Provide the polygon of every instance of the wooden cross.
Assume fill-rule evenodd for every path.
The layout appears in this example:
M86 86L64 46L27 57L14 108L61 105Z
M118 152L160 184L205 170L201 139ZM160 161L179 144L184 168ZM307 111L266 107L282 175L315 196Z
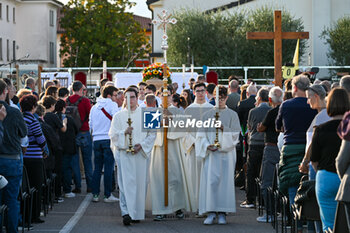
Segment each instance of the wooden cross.
M272 32L247 32L246 37L248 39L273 39L274 41L274 68L275 66L274 72L275 84L276 86L280 86L282 89L282 39L308 39L309 37L309 32L282 32L282 26L281 11L275 11L274 14L274 31Z

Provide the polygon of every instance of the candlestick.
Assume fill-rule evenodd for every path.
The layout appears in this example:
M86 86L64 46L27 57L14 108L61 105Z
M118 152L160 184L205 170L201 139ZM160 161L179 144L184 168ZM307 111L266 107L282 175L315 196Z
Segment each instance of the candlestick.
M219 88L217 84L216 89L216 94L215 105L218 111L219 107Z
M216 134L214 142L214 144L211 144L214 146L218 148L222 147L221 146L219 140L219 128L216 128ZM219 119L219 112L217 111L215 115L215 118L217 122Z
M127 150L125 151L128 153L134 154L135 151L132 144L132 135L129 135L129 145ZM129 117L127 122L129 127L131 127L132 123L132 121L130 117Z

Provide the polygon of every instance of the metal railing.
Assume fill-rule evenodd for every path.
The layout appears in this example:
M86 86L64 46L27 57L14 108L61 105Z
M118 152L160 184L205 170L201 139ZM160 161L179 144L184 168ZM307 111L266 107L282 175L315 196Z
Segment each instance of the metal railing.
M218 66L212 67L207 67L211 70L217 71L220 70L228 70L237 71L245 73L243 79L246 84L249 76L249 70L273 70L275 66ZM71 68L43 68L42 72L73 72L82 71L89 72L89 67L73 67ZM310 68L316 67L321 70L338 69L349 69L350 73L350 64L349 66L300 66L298 70L305 71L312 69ZM127 67L129 68L121 67L107 67L107 71L126 72L135 72L140 71L144 69L144 67ZM10 73L10 68L2 66L0 69L0 77L3 77L3 73ZM255 81L273 81L273 77L268 77L266 78L252 79ZM103 71L103 67L91 67L90 71ZM182 67L170 67L173 71L175 70L182 71ZM202 71L204 67L194 67L194 71ZM219 78L220 81L227 81L227 78ZM191 67L185 67L189 70Z

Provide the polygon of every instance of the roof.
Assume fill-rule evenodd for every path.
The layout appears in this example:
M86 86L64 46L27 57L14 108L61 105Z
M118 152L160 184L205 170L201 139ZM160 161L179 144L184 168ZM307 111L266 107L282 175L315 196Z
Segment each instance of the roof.
M159 0L147 0L146 3L148 5L149 5L156 2L161 1Z
M146 30L147 31L151 31L151 24L152 20L149 18L141 16L135 15L133 15L134 20L138 22L141 26L141 28Z
M218 11L222 11L225 10L241 5L255 0L239 0L237 1L232 2L228 4L227 4L214 8L208 10L204 13L214 13Z

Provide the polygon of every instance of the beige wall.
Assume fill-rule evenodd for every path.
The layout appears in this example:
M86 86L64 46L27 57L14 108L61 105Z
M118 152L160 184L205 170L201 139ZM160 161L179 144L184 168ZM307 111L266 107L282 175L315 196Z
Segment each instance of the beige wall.
M18 44L16 40L16 33L17 23L13 23L13 8L16 7L15 1L9 0L1 0L0 2L2 5L1 9L0 28L0 37L2 40L2 59L0 59L0 64L2 64L7 63L13 59L13 53L12 44L15 40L17 45ZM7 21L6 12L6 6L9 6L9 21ZM9 60L7 60L7 40L9 40ZM17 17L18 15L17 8L16 10L16 22L18 21ZM16 55L18 58L17 54L17 50Z
M49 0L40 2L40 1L1 0L3 15L2 20L0 20L0 38L11 38L11 61L12 59L12 40L15 40L18 47L16 51L16 59L23 58L28 52L30 55L28 60L35 61L43 60L43 67L56 67L57 61L57 51L56 46L57 42L57 28L56 21L58 5L54 2ZM12 8L10 11L10 22L7 22L6 17L6 5L16 6L16 23L12 23ZM50 42L54 42L54 63L50 64ZM50 26L50 9L54 12L53 26ZM3 39L3 58L6 55L6 40ZM0 61L0 63L6 63L6 61ZM5 45L5 52L4 50Z

